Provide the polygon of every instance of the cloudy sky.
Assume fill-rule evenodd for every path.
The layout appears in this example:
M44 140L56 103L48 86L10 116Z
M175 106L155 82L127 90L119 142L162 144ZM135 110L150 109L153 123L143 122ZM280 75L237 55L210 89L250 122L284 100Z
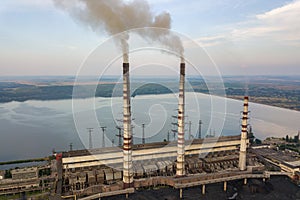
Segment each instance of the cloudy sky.
M256 75L260 74L267 75L300 75L300 0L274 0L270 1L254 0L216 0L212 1L206 0L148 0L153 13L159 13L163 11L170 12L172 19L172 30L191 38L204 48L217 65L221 73L225 75L232 75L245 74ZM1 0L0 10L0 76L13 75L74 75L80 65L90 52L110 36L104 31L95 33L88 26L83 26L62 10L54 6L52 0ZM119 71L112 71L111 74L119 74Z

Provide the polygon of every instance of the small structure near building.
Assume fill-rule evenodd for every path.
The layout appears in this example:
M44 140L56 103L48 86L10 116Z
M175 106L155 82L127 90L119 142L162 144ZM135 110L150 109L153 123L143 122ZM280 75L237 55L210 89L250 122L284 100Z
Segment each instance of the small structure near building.
M5 175L5 171L4 170L0 170L0 180L4 179Z
M31 179L38 178L38 168L36 167L31 167L27 168L24 168L11 170L12 178L13 180L26 179Z
M293 161L280 163L282 164L280 166L283 171L290 172L294 174L297 172L300 172L300 160L297 160Z

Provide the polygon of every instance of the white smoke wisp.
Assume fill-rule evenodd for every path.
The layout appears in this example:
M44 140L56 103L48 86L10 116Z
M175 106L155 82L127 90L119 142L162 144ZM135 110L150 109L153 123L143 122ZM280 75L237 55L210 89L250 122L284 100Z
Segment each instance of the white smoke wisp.
M157 15L153 14L148 3L143 0L121 1L123 0L53 0L56 6L66 11L71 17L85 25L86 25L96 32L104 30L110 35L114 35L123 32L122 37L116 40L117 44L121 49L123 53L123 60L126 64L129 60L128 59L129 44L128 46L129 35L125 31L138 28L151 27L162 28L163 31L138 31L137 33L142 37L150 41L156 42L160 43L170 50L176 52L181 58L182 61L184 50L180 38L169 31L171 27L171 18L169 13L163 12Z

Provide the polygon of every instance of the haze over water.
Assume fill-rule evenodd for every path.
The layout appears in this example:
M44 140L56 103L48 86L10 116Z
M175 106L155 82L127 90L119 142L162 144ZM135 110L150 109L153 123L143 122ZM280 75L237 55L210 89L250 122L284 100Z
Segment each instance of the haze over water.
M101 147L102 143L102 132L99 126L107 126L105 146L111 146L114 139L114 144L118 145L118 138L115 136L118 132L115 125L121 125L122 113L122 98L93 98L88 99L76 99L74 104L78 105L75 111L80 118L80 123L77 123L77 130L73 119L72 100L40 101L13 102L0 104L0 125L1 129L0 152L6 152L0 154L0 161L41 157L50 155L53 149L57 151L64 151L69 149L69 144L73 142L73 149L81 149L88 146L88 134L86 128L93 127L93 147ZM216 135L236 135L240 134L240 112L243 108L242 101L227 99L227 106L225 110L223 106L224 99L220 97L213 97L213 104L211 104L212 100L210 95L195 93L186 93L186 124L191 120L192 125L191 129L192 137L197 137L199 119L203 121L202 130L202 136L215 132ZM177 121L171 117L177 114L177 94L167 94L165 95L157 95L137 96L132 99L133 124L134 143L141 143L141 139L142 131L141 124L145 123L146 142L162 141L167 138L167 132L175 127L170 124ZM281 137L296 135L299 128L300 112L263 105L250 102L249 107L251 111L250 116L250 120L255 136L261 139L272 136ZM95 109L99 124L96 124L86 117L93 111L89 110L89 105L95 101ZM186 139L188 136L188 125L186 125ZM173 134L170 134L170 140L173 140Z

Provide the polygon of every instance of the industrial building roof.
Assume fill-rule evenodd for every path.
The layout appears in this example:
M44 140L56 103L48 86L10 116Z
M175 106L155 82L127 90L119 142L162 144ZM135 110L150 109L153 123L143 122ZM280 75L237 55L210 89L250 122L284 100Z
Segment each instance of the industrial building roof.
M11 170L11 173L14 174L28 173L32 172L36 172L37 171L37 167L31 167L27 168L24 168Z
M297 161L288 162L284 162L287 164L295 168L300 167L300 160L295 160Z

